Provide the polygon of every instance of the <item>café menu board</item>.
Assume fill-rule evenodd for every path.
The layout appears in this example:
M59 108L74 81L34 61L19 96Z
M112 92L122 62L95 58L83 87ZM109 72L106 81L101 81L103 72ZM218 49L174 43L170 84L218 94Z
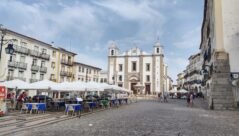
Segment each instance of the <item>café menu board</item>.
M6 88L2 86L0 86L0 100L1 100L5 99L6 95Z

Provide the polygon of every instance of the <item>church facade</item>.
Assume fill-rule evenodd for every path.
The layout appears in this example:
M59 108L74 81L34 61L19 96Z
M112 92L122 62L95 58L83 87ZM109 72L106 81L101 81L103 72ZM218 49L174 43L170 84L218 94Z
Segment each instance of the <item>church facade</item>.
M135 95L136 94L138 93L145 94L156 94L160 92L166 91L166 87L165 80L167 80L167 74L164 69L168 67L164 64L164 58L163 49L159 42L155 42L157 43L152 47L152 53L147 53L136 47L130 49L130 50L123 52L125 53L120 53L120 51L116 44L117 43L112 43L109 48L108 53L108 81L110 84L114 84L125 88L133 91ZM137 92L137 91L134 86L138 83L139 83L144 86L144 90L141 91L143 92Z

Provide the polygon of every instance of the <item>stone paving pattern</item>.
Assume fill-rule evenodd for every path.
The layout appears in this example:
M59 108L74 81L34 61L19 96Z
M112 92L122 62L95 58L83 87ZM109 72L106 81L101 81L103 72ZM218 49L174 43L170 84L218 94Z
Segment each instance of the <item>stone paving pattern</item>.
M35 128L31 130L10 134L13 136L45 136L239 136L239 111L214 111L206 110L202 108L200 100L196 100L195 108L188 108L186 105L186 100L169 100L169 103L160 103L155 101L149 100L141 100L140 102L118 108L116 108L97 113L89 114L91 115L84 116L79 119L74 119L61 122L47 126L39 128Z

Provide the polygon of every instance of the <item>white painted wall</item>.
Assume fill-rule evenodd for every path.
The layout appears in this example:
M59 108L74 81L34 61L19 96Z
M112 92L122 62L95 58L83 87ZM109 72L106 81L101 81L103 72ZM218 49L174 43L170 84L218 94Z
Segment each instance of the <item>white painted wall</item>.
M238 16L239 10L238 6L239 4L239 0L222 0L222 6L223 22L224 40L224 44L225 50L229 53L230 61L231 72L239 72L239 60L238 62L239 52L239 14Z

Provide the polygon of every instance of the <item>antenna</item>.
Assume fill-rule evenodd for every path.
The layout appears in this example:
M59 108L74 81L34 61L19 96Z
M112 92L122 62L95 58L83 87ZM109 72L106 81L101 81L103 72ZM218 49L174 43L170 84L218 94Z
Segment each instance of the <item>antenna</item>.
M159 35L160 35L158 30L156 35L157 39L157 42L159 42L159 38L160 40Z

